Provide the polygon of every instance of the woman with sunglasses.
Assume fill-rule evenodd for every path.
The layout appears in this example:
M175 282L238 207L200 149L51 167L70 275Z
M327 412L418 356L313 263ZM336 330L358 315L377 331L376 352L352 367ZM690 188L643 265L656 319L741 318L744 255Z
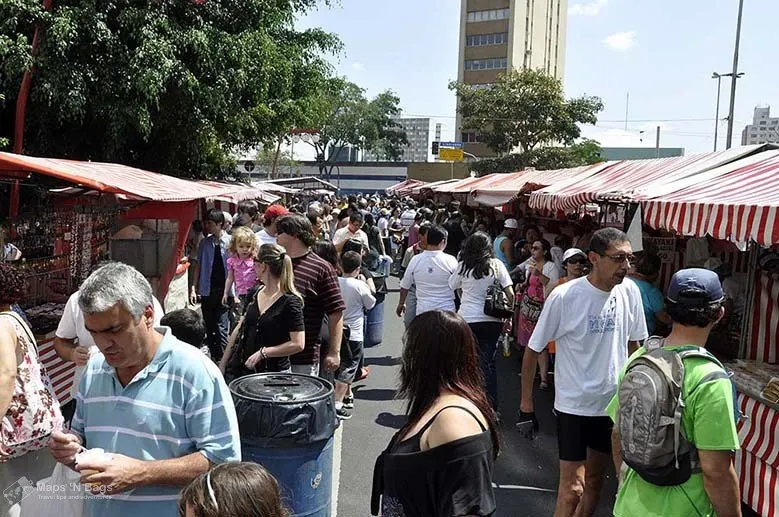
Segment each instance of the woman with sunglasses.
M585 253L581 250L577 248L570 248L563 253L562 260L562 265L566 274L557 281L556 287L572 280L583 277L587 272L589 263ZM550 341L547 347L548 354L552 355L556 353L556 341Z
M531 244L531 257L527 265L526 281L523 294L521 298L517 329L517 343L524 349L528 343L541 313L546 297L557 284L560 274L558 267L552 260L550 243L544 239L539 239ZM541 377L540 390L549 390L548 377L549 360L548 351L544 350L538 361L540 367Z

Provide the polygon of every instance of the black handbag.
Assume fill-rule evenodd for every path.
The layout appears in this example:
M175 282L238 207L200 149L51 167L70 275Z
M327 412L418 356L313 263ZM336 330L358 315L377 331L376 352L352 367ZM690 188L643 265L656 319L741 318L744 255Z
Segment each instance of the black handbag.
M494 278L493 283L487 288L485 297L484 310L485 315L502 319L511 318L514 313L514 307L513 300L509 299L499 281L496 273L491 264L490 269Z

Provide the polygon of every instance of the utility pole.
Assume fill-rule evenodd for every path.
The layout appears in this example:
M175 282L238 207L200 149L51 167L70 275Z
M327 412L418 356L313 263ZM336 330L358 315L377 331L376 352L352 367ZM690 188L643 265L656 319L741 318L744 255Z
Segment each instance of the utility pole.
M739 50L743 10L744 0L739 0L739 7L737 21L736 37L733 63L730 102L728 121L726 149L730 149L732 145L733 128L735 119L735 104L736 88L738 76L738 66Z
M718 144L718 136L719 114L720 107L721 85L721 81L722 75L714 72L711 78L717 79L717 95L715 115L714 145L714 152L718 151L717 150Z
M657 126L656 129L656 158L660 158L660 134L661 126Z

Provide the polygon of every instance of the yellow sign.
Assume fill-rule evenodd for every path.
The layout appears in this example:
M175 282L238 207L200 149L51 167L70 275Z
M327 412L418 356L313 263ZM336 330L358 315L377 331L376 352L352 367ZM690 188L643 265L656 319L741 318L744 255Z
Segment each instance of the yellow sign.
M439 149L439 159L443 161L456 161L458 162L463 161L464 157L463 149L451 148L443 148L443 147Z

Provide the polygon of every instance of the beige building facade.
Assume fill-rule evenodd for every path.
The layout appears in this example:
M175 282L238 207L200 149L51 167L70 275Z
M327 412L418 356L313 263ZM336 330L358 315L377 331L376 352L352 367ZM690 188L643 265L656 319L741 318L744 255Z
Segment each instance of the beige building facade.
M460 35L458 69L458 82L487 87L494 82L499 74L511 69L539 69L562 80L564 73L568 0L461 0ZM477 142L477 135L462 128L461 119L458 114L456 134L465 144L465 151L478 156L489 156L493 154L487 147Z

